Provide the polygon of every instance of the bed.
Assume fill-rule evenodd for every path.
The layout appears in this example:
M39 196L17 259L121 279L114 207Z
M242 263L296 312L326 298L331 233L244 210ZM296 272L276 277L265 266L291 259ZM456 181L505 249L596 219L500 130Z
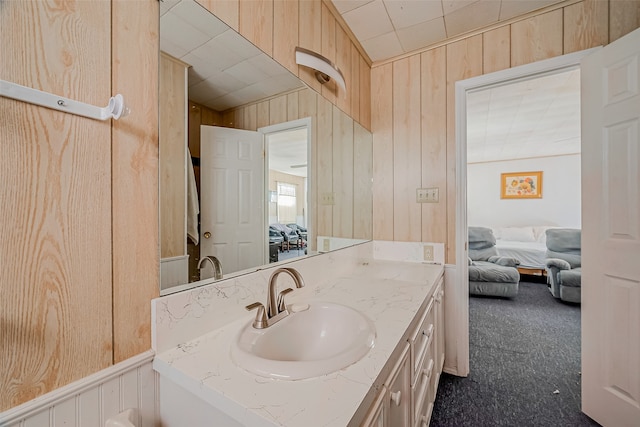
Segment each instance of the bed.
M499 255L518 259L521 262L518 268L521 274L539 275L541 276L546 274L545 268L546 256L546 230L550 228L558 228L551 226L525 226L523 227L493 227L493 231L496 238L496 248Z

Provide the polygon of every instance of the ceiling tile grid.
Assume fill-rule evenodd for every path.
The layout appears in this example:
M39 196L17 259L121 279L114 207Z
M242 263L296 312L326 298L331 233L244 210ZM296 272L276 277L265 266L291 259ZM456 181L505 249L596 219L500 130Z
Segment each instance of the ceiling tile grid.
M482 28L562 1L564 0L333 0L333 4L373 62L381 61L408 53L465 33Z

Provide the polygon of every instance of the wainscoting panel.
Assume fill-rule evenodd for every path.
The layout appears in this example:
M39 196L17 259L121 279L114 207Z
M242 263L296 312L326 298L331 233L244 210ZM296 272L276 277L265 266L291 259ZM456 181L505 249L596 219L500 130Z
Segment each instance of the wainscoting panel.
M0 414L0 427L105 427L106 420L129 408L136 409L136 427L159 427L159 384L157 376L152 367L154 352L150 350L141 354L75 382L34 399Z

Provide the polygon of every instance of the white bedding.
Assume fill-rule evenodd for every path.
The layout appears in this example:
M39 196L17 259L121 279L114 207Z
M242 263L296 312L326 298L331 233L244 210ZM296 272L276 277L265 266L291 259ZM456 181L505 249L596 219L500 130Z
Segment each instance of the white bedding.
M535 242L527 242L504 240L498 239L496 242L496 248L499 255L518 259L520 263L519 267L523 268L538 269L545 269L546 252L547 248L545 243Z

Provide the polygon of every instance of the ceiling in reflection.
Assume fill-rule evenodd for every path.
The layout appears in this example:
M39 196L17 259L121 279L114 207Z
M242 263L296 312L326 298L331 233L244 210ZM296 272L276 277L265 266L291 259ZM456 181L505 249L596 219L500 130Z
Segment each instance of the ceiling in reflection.
M192 0L165 0L160 3L160 47L162 51L190 65L188 72L188 85L189 99L218 111L222 111L266 98L304 86L300 80L201 6Z

